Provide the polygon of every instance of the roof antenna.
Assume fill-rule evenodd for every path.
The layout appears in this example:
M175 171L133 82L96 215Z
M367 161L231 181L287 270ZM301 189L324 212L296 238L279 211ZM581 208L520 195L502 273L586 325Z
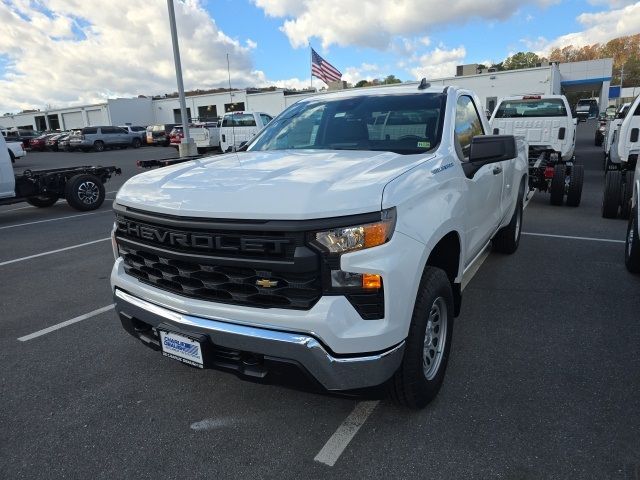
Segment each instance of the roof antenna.
M422 78L422 79L418 87L419 90L421 90L429 88L431 85L431 84L427 82L426 78Z

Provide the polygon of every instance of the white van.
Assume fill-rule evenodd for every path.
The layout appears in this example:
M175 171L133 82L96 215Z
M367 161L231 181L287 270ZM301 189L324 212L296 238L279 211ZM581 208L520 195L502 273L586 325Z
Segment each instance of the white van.
M220 147L222 152L235 151L245 142L249 142L259 131L271 121L273 117L268 114L261 112L239 111L226 113L223 118L220 130Z

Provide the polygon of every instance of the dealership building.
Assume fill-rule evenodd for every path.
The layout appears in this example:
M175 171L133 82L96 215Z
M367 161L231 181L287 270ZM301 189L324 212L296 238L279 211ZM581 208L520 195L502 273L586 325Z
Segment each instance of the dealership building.
M599 98L600 109L604 110L612 101L628 93L618 87L611 87L613 59L602 59L580 62L543 64L534 68L505 71L492 71L475 64L458 66L455 77L428 79L432 85L457 85L477 92L485 109L492 111L501 97L515 95L583 93L587 97ZM0 125L4 128L20 128L40 130L66 130L98 125L145 125L171 123L182 123L178 97L156 98L141 98L111 99L99 104L22 113L0 117ZM274 116L297 101L315 94L286 91L282 88L268 91L249 90L191 95L186 98L188 117L192 119L203 121L212 120L229 111L247 110L264 112Z

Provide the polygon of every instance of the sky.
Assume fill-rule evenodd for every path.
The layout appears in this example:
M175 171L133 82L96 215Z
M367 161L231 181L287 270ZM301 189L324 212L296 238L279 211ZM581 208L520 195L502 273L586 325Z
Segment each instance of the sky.
M174 0L186 90L228 86L227 58L229 54L232 87L237 88L272 86L300 88L311 86L309 45L343 73L343 79L351 83L394 75L403 81L454 76L456 64L500 62L517 51L534 51L543 55L556 46L602 43L619 36L640 33L640 2L620 0L192 0ZM177 90L166 0L138 2L93 0L0 0L0 22L3 26L3 37L0 43L0 113L98 103L108 98L169 93ZM312 86L320 88L326 85L314 77Z

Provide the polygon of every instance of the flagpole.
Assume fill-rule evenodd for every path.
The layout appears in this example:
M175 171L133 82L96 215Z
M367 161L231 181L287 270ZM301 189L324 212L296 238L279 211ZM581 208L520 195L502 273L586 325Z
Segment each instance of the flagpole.
M312 70L313 60L312 49L309 41L309 45L308 43L310 50L309 49L310 61L310 89L313 89L313 75Z

